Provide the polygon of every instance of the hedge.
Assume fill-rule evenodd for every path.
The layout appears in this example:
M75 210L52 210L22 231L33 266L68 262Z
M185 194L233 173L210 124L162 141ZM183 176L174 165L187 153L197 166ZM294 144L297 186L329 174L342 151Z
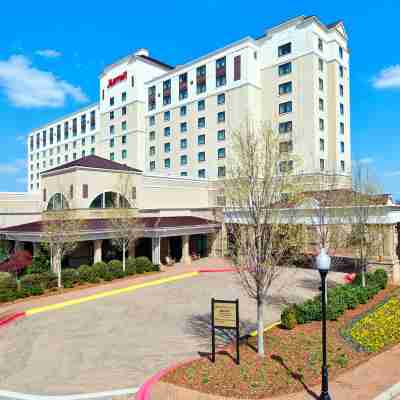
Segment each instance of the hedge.
M351 285L338 285L335 287L327 290L327 296L328 300L327 307L327 319L332 320L337 320L347 309L354 309L360 304L365 304L381 290L387 286L388 278L386 271L378 268L375 272L367 274L367 287L360 286L361 280L358 275ZM287 329L293 329L296 324L304 324L313 321L320 321L322 318L322 308L320 294L313 299L308 300L300 304L291 305L285 308L281 314L281 325Z
M131 276L129 275L134 275L137 273L136 266L136 259L133 257L128 257L126 261L126 272L125 270L126 275Z
M79 275L77 270L73 268L67 268L63 270L62 269L61 280L62 284L64 288L72 288L75 284L79 282Z
M78 272L79 282L84 283L97 283L101 280L97 273L96 269L93 268L93 266L86 265L82 265L78 268Z
M146 257L139 257L137 258L136 259L136 270L138 274L141 274L145 272L151 272L153 269L153 265L151 261Z
M109 260L108 267L109 271L113 279L116 279L121 278L125 276L125 274L123 270L123 266L121 261L117 260L111 260L110 262Z
M1 272L0 270L0 303L9 301L15 299L17 288L17 282L14 276L11 274L7 272Z

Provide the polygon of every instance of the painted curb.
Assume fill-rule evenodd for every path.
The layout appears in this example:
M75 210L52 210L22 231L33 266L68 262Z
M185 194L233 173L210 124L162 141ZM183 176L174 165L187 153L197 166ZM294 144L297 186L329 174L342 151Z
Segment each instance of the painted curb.
M393 400L395 396L400 395L400 382L392 386L384 392L373 399L375 400Z
M200 357L194 357L192 358L173 365L162 370L157 373L151 377L147 380L145 382L140 388L135 397L134 400L151 400L151 390L152 386L156 384L164 376L168 373L176 369L192 362L200 359ZM273 328L281 323L280 321L267 326L264 330L265 332ZM239 339L245 338L247 336L257 336L257 331L253 331L249 335L245 335ZM220 348L217 352L222 351L231 345L229 344ZM378 399L381 400L387 400L385 399Z
M235 269L233 268L214 268L216 269L211 268L208 268L204 269L199 269L198 272L201 273L206 273L223 272L235 272Z
M16 312L16 313L8 315L0 319L0 328L10 324L16 320L22 318L26 316L26 313L24 312Z

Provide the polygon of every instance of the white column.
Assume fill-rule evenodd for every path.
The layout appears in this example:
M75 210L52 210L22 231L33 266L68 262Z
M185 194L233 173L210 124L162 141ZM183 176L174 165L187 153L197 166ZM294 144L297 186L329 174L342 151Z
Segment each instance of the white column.
M159 265L161 264L160 255L160 238L158 237L153 237L152 240L152 261L154 265Z
M99 239L101 240L95 240L94 243L94 263L103 261L102 260L102 244L103 240Z
M189 235L185 235L183 236L182 237L182 255L181 262L185 264L191 264L192 260L189 254Z

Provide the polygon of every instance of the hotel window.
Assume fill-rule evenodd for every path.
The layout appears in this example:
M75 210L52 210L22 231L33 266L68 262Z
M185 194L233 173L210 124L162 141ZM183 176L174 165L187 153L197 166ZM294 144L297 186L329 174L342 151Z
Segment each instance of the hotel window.
M82 114L84 115L81 115L81 133L85 133L86 131L86 114Z
M167 153L171 152L171 143L164 143L164 152Z
M285 173L293 170L293 161L291 160L287 161L280 161L279 164L279 172L281 173Z
M42 168L46 168L46 162L45 159L42 163Z
M344 124L342 121L340 124L340 133L343 134L344 134L344 133L345 127L344 129Z
M134 87L135 81L134 76L131 76L131 87Z
M181 139L180 142L180 148L182 149L186 149L187 147L187 139Z
M198 139L197 141L198 145L204 145L205 143L205 136L203 133L202 135L198 135L197 139Z
M226 57L219 58L221 59L216 60L216 87L224 86L226 83Z
M218 177L225 177L226 175L226 170L225 166L219 166L218 169Z
M76 136L77 134L77 118L74 118L72 122L72 128L73 136Z
M344 171L345 171L345 161L343 160L340 161L341 170Z
M169 137L171 134L171 128L169 127L165 127L164 130L164 135L165 137Z
M319 109L320 111L324 111L324 100L321 98L319 98Z
M278 47L278 57L281 57L291 53L291 42L287 43Z
M325 170L325 161L324 159L320 159L320 170L323 171Z
M323 51L323 40L320 38L318 38L318 49L321 51Z
M292 82L285 82L287 83L280 84L279 87L279 95L287 94L292 92Z
M217 152L217 155L218 159L224 159L226 157L226 153L225 148L219 148Z
M114 111L110 111L110 115L109 113L110 119L109 117L110 120L114 120Z
M86 142L85 138L82 138L81 143L82 146L85 146Z
M155 131L150 131L149 134L149 140L151 141L155 140Z
M121 139L122 143L122 144L126 144L127 142L127 136L125 135L123 135Z
M171 79L169 79L163 82L163 106L171 104Z
M197 67L196 72L196 84L197 90L196 88L197 94L198 94L206 92L206 65L202 65L204 66Z
M59 165L61 161L60 156L58 156L57 159L57 164Z
M319 78L319 90L323 91L324 89L324 82L322 78Z
M91 136L91 144L94 144L95 142L95 136L93 136L95 135Z
M73 154L73 159L74 161L77 157L77 153L75 151Z
M42 139L43 147L46 147L47 142L46 144L47 137L46 132L46 131L45 129L42 133Z
M92 147L90 153L92 154L90 155L95 155L95 149L96 148Z
M279 143L279 151L281 154L284 153L288 153L292 151L293 149L293 145L292 141L285 141L287 142L283 142Z
M198 177L201 178L206 178L206 170L204 169L199 169L198 172Z
M344 75L344 71L343 66L339 66L339 74L342 79Z
M87 184L83 184L82 187L82 198L87 199L88 197L88 186Z
M288 74L292 72L292 63L290 62L283 64L278 67L278 71L280 77L281 76Z
M279 114L283 114L287 113L292 112L292 101L287 101L289 102L280 103L279 106Z
M155 109L156 107L156 86L152 86L148 88L148 110L150 111Z
M187 165L187 155L181 155L180 158L180 165Z
M164 121L170 121L170 111L166 111L165 113L164 111Z
M340 152L343 153L345 152L345 145L343 141L341 141L340 144Z
M114 125L110 125L109 129L110 135L113 135L115 133L115 129Z
M127 150L125 149L123 149L121 153L121 156L123 160L127 158Z
M69 195L70 199L73 199L74 190L72 189L74 188L72 184L70 186Z
M199 119L198 117L198 122L197 124L198 128L205 128L205 117L200 117Z
M342 60L343 58L343 49L340 45L339 47L339 56Z
M344 89L343 85L340 84L339 86L339 90L340 96L342 96L343 98L344 94Z
M198 161L200 162L204 162L205 160L205 152L199 152L198 155Z
M34 137L32 136L30 136L30 151L33 151L34 147Z
M114 138L113 137L111 140L110 138L109 145L110 147L114 147L115 143Z
M319 128L322 132L324 129L324 120L320 118L319 121Z
M94 109L92 112L91 110L90 117L90 126L91 130L94 130L96 127L96 113Z
M223 112L218 112L217 115L217 122L220 123L226 122L225 121L225 111L221 111Z
M67 151L68 151L68 144L67 142L64 146L64 150Z
M60 154L61 150L61 147L59 146L57 146L57 154Z
M64 124L64 140L67 140L69 136L69 125L67 120Z
M155 161L150 161L150 170L154 170L155 168Z
M115 153L113 152L111 153L110 153L109 157L111 161L114 161L115 159Z
M238 55L234 57L234 81L237 81L241 79L241 57L242 56Z
M127 113L127 108L128 107L124 106L122 108L122 116L125 116Z
M127 129L127 121L122 121L121 123L121 127L122 131L126 131Z
M340 104L340 114L343 115L344 113L344 106L341 102Z
M102 90L102 100L104 101L105 96L105 92L103 88Z
M183 122L181 123L180 124L180 132L187 132L187 122Z
M205 110L205 100L203 99L204 100L199 100L197 103L197 107L198 111L202 111Z
M179 75L179 99L182 100L187 98L188 96L188 74L186 73L184 73Z
M156 150L155 146L150 146L149 150L149 154L150 156L154 156L156 154Z
M324 63L322 59L319 59L318 62L319 67L319 71L323 72L324 68Z
M325 149L325 143L324 139L321 138L319 141L320 145L320 151L324 151Z
M155 116L150 116L149 119L149 126L154 126L155 124Z
M126 92L122 92L121 98L122 102L125 102L127 98L127 96Z
M182 171L180 174L180 176L188 176L188 175L187 171Z
M164 159L164 168L170 168L171 166L171 161L168 157L167 159Z
M223 92L221 95L220 93L217 97L217 104L220 105L224 105L225 103L225 95Z
M217 140L220 141L224 141L225 139L225 130L219 130L217 133Z
M110 106L113 106L115 104L115 100L114 97L111 97L109 102Z
M185 106L181 106L180 109L180 115L181 117L186 116L187 112L187 107Z
M61 141L61 125L57 125L57 143Z

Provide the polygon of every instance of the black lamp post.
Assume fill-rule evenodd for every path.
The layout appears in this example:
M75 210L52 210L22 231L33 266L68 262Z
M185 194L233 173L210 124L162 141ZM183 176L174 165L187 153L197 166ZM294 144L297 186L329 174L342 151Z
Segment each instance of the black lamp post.
M327 354L326 325L326 281L327 275L329 271L331 260L325 249L326 248L321 248L320 254L317 257L316 261L317 265L321 278L321 283L322 289L321 293L322 311L322 350L323 354L322 373L322 379L321 392L319 400L331 400L328 390L328 377Z

